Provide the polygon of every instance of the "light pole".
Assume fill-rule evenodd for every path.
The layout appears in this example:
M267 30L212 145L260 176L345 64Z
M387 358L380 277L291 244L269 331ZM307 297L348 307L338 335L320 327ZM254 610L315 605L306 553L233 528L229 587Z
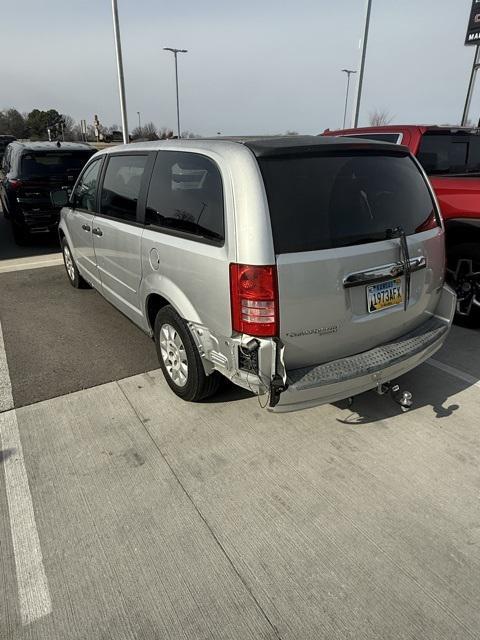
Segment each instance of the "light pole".
M359 73L355 103L355 105L352 122L352 128L357 128L358 124L361 100L365 64L369 31L372 0L367 0L366 8L364 32L362 43L362 48Z
M138 119L138 125L140 131L141 129L141 118L140 111L137 111Z
M356 71L354 70L346 69L342 69L342 72L345 72L347 75L347 83L346 90L345 105L344 112L343 125L343 129L345 129L348 103L349 89L350 81L350 77L351 75L356 73Z
M465 104L461 122L461 126L467 126L469 112L474 89L475 85L476 77L477 72L480 67L480 47L478 44L476 47L474 59L469 83Z
M117 69L120 101L123 135L123 140L126 145L129 141L126 105L123 65L119 24L118 13L117 0L112 0L112 8L113 22L115 45L116 49Z
M187 53L187 50L177 49L176 48L164 47L164 50L171 51L174 55L175 67L176 89L177 118L177 127L178 139L182 138L181 137L180 123L179 100L178 77L177 54L180 53Z

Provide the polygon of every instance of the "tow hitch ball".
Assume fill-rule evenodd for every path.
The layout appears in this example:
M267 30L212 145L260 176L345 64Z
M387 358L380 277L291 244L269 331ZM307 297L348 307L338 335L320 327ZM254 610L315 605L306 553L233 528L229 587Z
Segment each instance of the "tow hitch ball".
M384 395L389 392L391 396L396 403L400 405L402 411L405 412L409 410L413 404L413 400L412 393L408 391L402 391L398 384L384 383L377 386L377 393L380 395Z

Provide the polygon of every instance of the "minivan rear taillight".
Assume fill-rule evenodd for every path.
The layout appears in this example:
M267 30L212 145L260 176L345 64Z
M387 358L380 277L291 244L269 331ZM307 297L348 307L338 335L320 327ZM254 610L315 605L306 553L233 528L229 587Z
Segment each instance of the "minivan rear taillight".
M230 267L230 284L232 319L232 327L234 331L260 337L275 337L278 333L278 299L277 274L275 266L255 266L232 263Z

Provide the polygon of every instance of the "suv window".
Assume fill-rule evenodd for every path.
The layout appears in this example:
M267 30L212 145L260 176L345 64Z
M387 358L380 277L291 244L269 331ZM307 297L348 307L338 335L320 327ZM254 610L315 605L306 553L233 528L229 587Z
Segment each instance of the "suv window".
M101 193L101 214L111 217L132 222L136 221L137 204L145 168L148 159L147 155L116 155L109 158Z
M194 153L167 151L160 151L157 157L150 185L147 202L146 223L156 225L163 230L167 230L187 233L204 240L216 243L222 243L224 239L224 213L222 179L218 168L214 162L205 156Z
M22 155L21 162L21 175L27 177L44 177L63 176L66 174L71 174L77 176L87 161L93 154L94 150L88 150L84 151L27 151Z
M433 219L434 225L436 213L434 203L422 174L410 157L370 152L356 154L351 152L314 156L291 156L280 158L260 158L259 162L265 183L272 225L276 253L299 252L353 245L382 240L387 237L387 230L402 226L407 235L423 230L425 224Z
M75 207L81 209L94 212L97 210L96 205L96 194L99 172L101 165L102 158L98 158L87 167L80 178L74 190L72 199Z
M428 175L443 174L455 174L480 173L480 138L479 134L457 133L449 134L435 132L431 133L427 132L422 137L417 157Z

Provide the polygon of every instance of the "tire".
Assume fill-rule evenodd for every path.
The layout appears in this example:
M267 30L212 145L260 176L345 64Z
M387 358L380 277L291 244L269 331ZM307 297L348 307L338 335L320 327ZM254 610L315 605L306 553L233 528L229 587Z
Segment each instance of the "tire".
M219 388L221 381L221 374L214 372L207 377L196 345L185 322L169 304L158 311L154 326L154 334L157 353L161 368L167 383L175 394L186 401L197 402L214 394Z
M30 238L29 233L12 221L12 230L13 236L15 243L19 246L23 246L28 245Z
M86 288L90 288L88 284L80 274L74 260L69 246L65 238L63 238L61 242L63 259L65 268L67 275L69 281L72 286L77 289Z
M480 244L474 243L466 243L454 247L448 252L447 261L447 283L457 292L457 307L455 317L455 322L460 325L473 328L480 327Z

